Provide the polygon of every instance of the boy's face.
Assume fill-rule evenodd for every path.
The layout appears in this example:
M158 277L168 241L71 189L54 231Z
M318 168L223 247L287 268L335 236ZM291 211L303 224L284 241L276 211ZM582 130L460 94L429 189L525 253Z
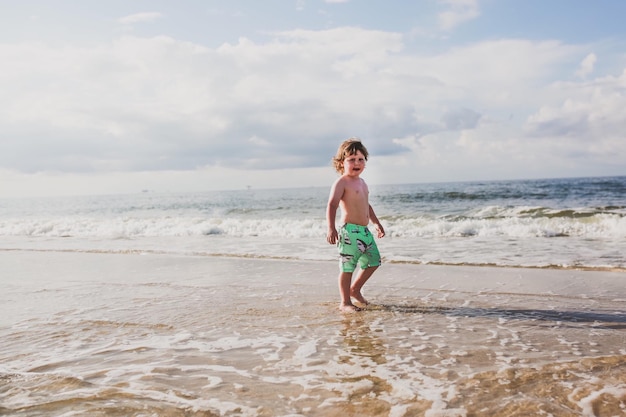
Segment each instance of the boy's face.
M362 152L358 151L355 154L346 156L343 162L344 175L358 177L362 172L365 168L366 161L365 157Z

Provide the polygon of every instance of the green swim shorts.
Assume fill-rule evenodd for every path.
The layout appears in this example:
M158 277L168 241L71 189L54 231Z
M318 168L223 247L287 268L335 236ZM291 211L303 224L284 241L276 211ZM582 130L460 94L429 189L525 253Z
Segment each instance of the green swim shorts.
M342 272L354 272L358 263L362 270L370 267L379 266L381 262L380 254L373 236L369 229L365 226L347 223L339 231L338 247L340 255L340 268Z

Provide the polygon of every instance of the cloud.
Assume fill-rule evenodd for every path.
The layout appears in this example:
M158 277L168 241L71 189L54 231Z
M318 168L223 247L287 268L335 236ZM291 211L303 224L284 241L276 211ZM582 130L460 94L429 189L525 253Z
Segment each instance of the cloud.
M463 23L476 18L480 15L478 0L438 0L439 3L449 8L438 15L438 19L441 29L448 31L453 29Z
M456 130L473 129L478 125L481 115L475 111L465 108L458 108L456 109L449 110L442 115L442 120L447 130Z
M546 162L546 166L576 170L576 152L591 152L597 163L625 164L621 135L626 125L623 114L625 75L606 76L586 81L564 82L578 66L582 47L557 42L502 39L473 43L432 54L407 51L402 34L344 27L319 31L298 30L272 33L264 42L245 38L213 48L164 36L149 38L126 36L99 45L61 46L40 43L0 44L0 59L4 62L0 82L0 167L27 174L48 171L98 174L108 172L174 172L225 167L249 170L299 169L325 167L341 140L351 136L362 137L373 157L386 167L378 171L381 178L393 172L408 181L467 177L468 173L523 173L533 160ZM572 153L556 153L559 146Z
M623 165L626 154L626 145L622 134L626 126L626 115L623 110L626 106L626 95L623 90L626 85L626 69L621 75L602 77L589 82L580 83L564 82L555 84L551 89L558 90L561 99L553 105L545 105L528 117L526 132L537 141L547 141L573 155L585 155L591 161L607 164Z
M158 12L140 12L142 13L137 13L125 16L118 19L118 23L129 25L130 24L145 22L151 22L159 19L163 17L163 14Z
M595 64L597 60L597 56L593 53L589 53L583 60L580 64L580 66L576 74L579 78L584 78L593 73Z

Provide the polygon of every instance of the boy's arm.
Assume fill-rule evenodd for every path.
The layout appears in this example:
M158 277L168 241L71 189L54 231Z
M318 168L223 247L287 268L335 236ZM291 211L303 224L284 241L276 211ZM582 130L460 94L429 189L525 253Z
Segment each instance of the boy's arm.
M336 220L336 215L338 206L344 191L343 182L337 180L333 185L331 189L327 206L326 214L327 226L327 242L330 244L336 244L338 239L338 235L335 224Z
M376 229L378 233L378 238L381 238L385 236L385 232L383 227L376 215L371 205L369 205L369 213L370 221L374 224Z

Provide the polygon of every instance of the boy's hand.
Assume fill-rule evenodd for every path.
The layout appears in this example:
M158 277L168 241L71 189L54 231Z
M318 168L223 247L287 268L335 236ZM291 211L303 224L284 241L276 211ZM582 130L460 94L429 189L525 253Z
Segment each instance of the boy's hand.
M375 224L375 228L377 231L377 237L380 238L384 237L385 236L385 232L383 227L382 224L378 223L379 224Z
M327 242L330 244L336 244L338 240L338 235L337 230L333 228L334 229L329 229L327 233Z

